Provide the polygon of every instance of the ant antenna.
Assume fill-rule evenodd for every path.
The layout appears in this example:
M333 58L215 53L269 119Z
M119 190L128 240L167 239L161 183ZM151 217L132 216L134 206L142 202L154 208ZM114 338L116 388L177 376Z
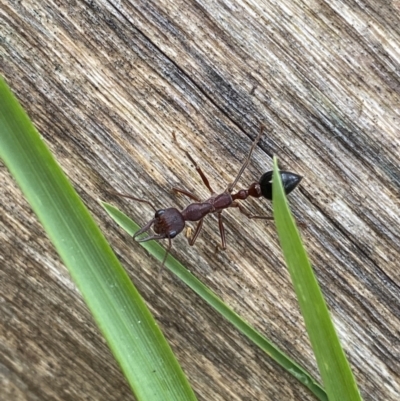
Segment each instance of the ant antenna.
M254 150L256 146L264 131L265 127L266 126L262 125L260 127L260 131L256 138L255 139L245 160L234 181L228 186L227 191L228 193L232 193L233 189L239 180L244 171L248 165L250 161L252 153Z
M109 194L118 196L127 198L143 203L145 203L152 207L154 211L157 211L157 209L150 201L143 199L137 198L127 194L123 194L118 192L112 191L107 191Z

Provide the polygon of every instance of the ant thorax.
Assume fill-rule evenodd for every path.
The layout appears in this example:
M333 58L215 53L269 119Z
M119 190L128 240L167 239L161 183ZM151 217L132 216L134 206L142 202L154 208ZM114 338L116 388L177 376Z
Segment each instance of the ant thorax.
M206 202L200 203L194 203L190 204L182 211L182 215L185 221L199 221L212 211L213 207L212 204L207 201Z
M193 203L189 205L182 211L182 215L185 221L198 221L204 218L207 214L218 212L231 206L232 204L232 197L230 193L224 192L224 193L211 196L210 198L203 202L199 202Z

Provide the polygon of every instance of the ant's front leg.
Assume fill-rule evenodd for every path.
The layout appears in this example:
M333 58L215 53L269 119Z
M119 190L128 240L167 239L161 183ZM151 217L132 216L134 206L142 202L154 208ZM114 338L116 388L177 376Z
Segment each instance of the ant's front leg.
M121 193L113 191L107 191L108 194L117 196L122 197L128 198L138 202L145 203L152 207L155 211L157 211L156 207L149 201L144 199L134 197L128 194Z
M273 220L273 217L271 216L265 216L253 215L245 210L241 204L234 202L233 202L230 207L234 207L238 208L240 212L250 219L260 219L269 220Z

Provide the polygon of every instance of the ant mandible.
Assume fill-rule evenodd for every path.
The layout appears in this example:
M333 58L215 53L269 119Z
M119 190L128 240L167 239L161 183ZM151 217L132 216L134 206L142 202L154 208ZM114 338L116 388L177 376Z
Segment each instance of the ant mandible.
M188 158L192 161L204 184L212 194L207 200L203 201L198 197L192 193L184 189L174 187L172 190L182 194L194 201L181 211L175 208L156 209L151 202L128 195L120 193L112 192L112 194L124 197L150 205L155 210L155 217L152 219L133 235L133 239L139 242L143 242L151 240L168 239L168 246L162 264L163 267L172 245L171 240L184 230L186 221L198 222L197 226L193 235L189 242L190 247L194 244L202 228L204 217L212 213L217 213L222 249L226 248L225 232L222 219L222 210L234 207L239 209L239 211L250 219L274 219L270 217L252 215L245 210L238 200L244 200L250 197L258 198L263 197L272 201L272 171L267 172L261 176L260 180L251 184L247 189L243 189L233 194L233 190L250 161L253 152L265 128L261 126L260 131L253 143L247 156L234 181L230 183L225 191L219 194L215 193L211 187L209 182L204 173L191 156L187 153ZM300 175L286 171L280 171L281 178L284 190L287 195L297 187L302 178ZM155 234L149 236L142 239L137 239L137 237L149 230L152 227Z

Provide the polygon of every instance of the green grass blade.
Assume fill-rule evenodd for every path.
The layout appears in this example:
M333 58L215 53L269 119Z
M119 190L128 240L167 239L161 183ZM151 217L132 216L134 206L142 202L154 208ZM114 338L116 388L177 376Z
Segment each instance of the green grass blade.
M281 179L278 173L277 161L274 157L273 192L273 204L274 216L280 241L285 259L287 264L314 352L328 397L330 401L360 401L361 397L351 370L330 317L325 301L312 269L293 218L290 212L282 186Z
M325 392L310 374L293 361L271 342L252 327L231 309L213 292L194 276L181 264L169 254L166 261L166 267L178 277L196 293L231 323L235 327L288 372L301 382L305 386L321 401L327 401L328 399ZM102 201L102 205L109 214L125 231L131 235L139 229L139 226L123 213L113 206ZM161 262L164 257L165 250L157 241L149 241L140 244L152 255Z
M129 382L138 400L153 401L196 400L195 396L163 335L144 303L85 207L15 98L0 76L0 157L9 169L40 220L80 290Z

